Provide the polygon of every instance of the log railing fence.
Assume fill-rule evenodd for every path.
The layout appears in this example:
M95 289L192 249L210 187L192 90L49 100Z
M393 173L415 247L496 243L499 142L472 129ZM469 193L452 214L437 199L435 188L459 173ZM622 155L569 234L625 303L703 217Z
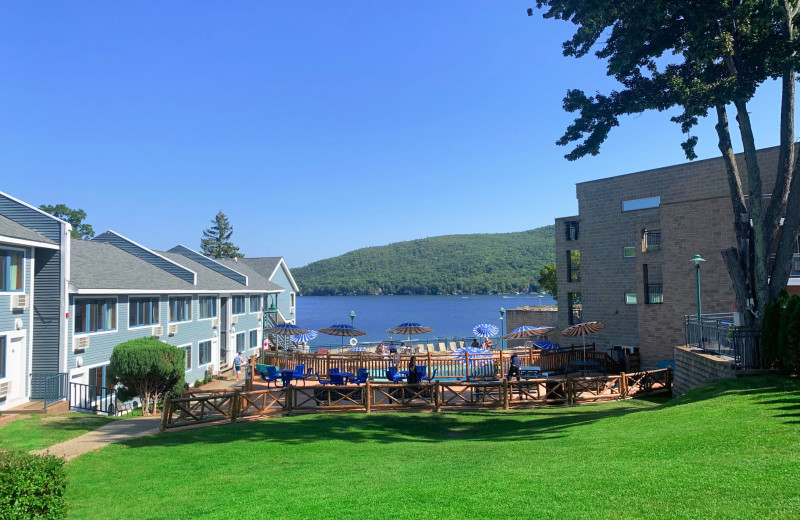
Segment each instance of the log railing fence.
M353 411L369 413L378 410L427 409L435 411L465 408L518 408L559 404L575 404L600 400L614 400L632 397L670 393L672 388L672 375L670 367L660 370L596 377L568 377L564 379L542 379L463 382L457 381L439 381L410 385L370 381L360 386L292 386L267 390L222 392L188 392L181 398L165 397L160 427L161 431L195 424L224 421L235 422L239 418L292 413L319 413L331 411Z

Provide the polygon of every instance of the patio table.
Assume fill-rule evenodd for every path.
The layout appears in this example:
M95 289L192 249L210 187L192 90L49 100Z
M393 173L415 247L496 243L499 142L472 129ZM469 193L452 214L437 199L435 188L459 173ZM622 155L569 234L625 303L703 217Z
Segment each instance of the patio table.
M596 371L600 371L600 363L596 361L574 361L570 363L575 371L579 371L585 376L587 372Z
M290 383L293 378L295 371L292 369L288 369L284 370L281 370L280 372L283 385L284 388L289 386Z

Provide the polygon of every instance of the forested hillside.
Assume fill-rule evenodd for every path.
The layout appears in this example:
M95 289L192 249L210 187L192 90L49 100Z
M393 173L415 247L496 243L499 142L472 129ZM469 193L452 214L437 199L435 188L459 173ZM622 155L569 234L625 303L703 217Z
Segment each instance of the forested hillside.
M448 235L355 250L340 256L315 262L303 267L293 269L293 274L304 295L418 294L453 294L462 293L479 294L495 292L503 293L536 291L538 274L542 266L554 262L554 229L552 225L522 232L489 234Z

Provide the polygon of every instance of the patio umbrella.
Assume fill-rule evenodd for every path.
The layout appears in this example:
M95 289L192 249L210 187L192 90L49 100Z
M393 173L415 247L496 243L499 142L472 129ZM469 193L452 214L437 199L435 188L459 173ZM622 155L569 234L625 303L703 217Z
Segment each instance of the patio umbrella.
M291 340L296 343L306 343L312 340L318 336L318 331L314 330L311 330L306 333L289 336Z
M567 328L562 331L563 335L572 337L577 336L581 336L583 339L583 358L585 362L585 336L594 333L601 331L607 327L603 322L583 322L585 323L580 323Z
M541 341L536 341L532 344L542 350L556 350L560 349L560 345L546 340Z
M309 330L301 328L293 324L287 323L283 323L271 328L265 329L266 334L272 334L286 336L306 334L310 332Z
M331 327L319 329L319 332L329 335L338 336L342 337L342 346L343 344L343 337L349 337L362 336L366 335L367 332L356 329L351 325L345 324L339 324L333 325Z
M484 366L493 362L494 357L491 351L486 349L473 347L462 347L453 351L454 359L463 363L467 363L468 367L474 367ZM472 375L471 371L468 369L468 375Z
M518 327L511 332L501 337L504 339L521 339L546 334L555 329L552 327L536 327L525 325Z
M472 331L475 336L487 339L496 335L499 333L499 329L496 325L489 324L483 323L485 324L480 324L474 327Z
M401 324L394 328L388 329L387 332L391 334L398 334L405 335L409 336L413 334L423 334L433 332L433 328L422 326L421 324L412 322L407 322Z

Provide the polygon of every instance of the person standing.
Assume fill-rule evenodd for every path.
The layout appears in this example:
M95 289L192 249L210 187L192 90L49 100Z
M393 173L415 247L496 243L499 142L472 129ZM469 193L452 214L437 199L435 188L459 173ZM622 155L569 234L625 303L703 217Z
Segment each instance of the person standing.
M240 351L234 359L234 365L236 378L237 382L239 380L239 376L242 369L242 364L243 366L244 362L242 355L242 351L241 353Z
M509 370L507 376L507 380L511 380L512 376L516 376L517 381L520 381L520 375L521 359L518 354L515 353L511 356L510 361Z

